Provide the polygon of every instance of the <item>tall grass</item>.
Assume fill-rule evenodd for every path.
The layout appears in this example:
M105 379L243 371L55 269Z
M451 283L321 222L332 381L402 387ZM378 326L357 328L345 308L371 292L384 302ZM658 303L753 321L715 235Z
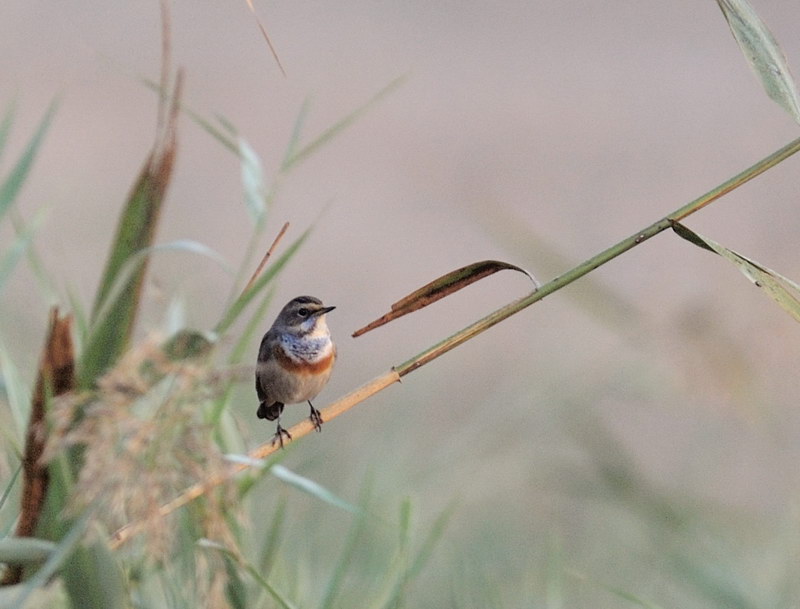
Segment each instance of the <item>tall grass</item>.
M683 606L688 601L711 607L791 606L800 599L800 589L789 572L749 571L754 562L746 549L726 539L726 531L742 523L714 520L712 508L666 495L649 483L598 420L580 443L596 471L592 480L573 479L573 494L637 523L640 540L632 547L654 549L665 577L682 582L682 588L666 591L643 569L638 580L616 581L613 565L602 562L613 535L590 528L581 539L594 555L596 571L565 563L564 546L572 543L570 532L550 531L543 555L516 560L512 548L537 529L494 535L487 530L461 532L463 543L477 552L460 552L447 534L459 504L451 501L430 521L420 525L414 500L407 498L388 508L376 489L375 472L367 476L358 501L348 501L322 483L289 470L281 462L287 453L266 445L243 455L244 440L230 409L234 386L252 379L252 369L244 365L245 347L256 338L271 300L271 286L312 233L307 229L248 282L266 230L269 207L293 168L320 149L399 83L393 82L370 102L302 145L303 108L275 179L266 185L258 156L230 124L204 120L181 103L181 76L166 74L159 86L163 106L154 144L124 206L93 306L53 311L33 392L14 364L14 350L0 340L2 418L6 457L13 466L0 491L0 562L6 563L0 607L323 607L391 608L418 605L432 587L454 607L606 605L606 601L643 607ZM157 243L157 227L179 145L178 118L185 114L238 157L253 228L238 268L232 270L230 298L211 329L176 326L168 335L151 331L133 342L148 259L168 249L189 250L201 260L220 260L209 247L191 242ZM326 419L354 406L413 371L670 227L688 241L727 259L798 319L798 285L760 264L680 225L681 220L800 150L797 139L726 182L551 281L399 365L322 411ZM780 49L746 3L719 1L727 20L772 98L796 116L794 82L777 58ZM0 186L0 221L5 221L46 137L55 109L50 108ZM0 250L0 291L35 239L40 218L16 227L15 239ZM335 537L336 553L316 555L308 538ZM779 548L755 538L753 547L781 557L797 551L795 542ZM449 561L445 582L432 580L427 567L437 558ZM13 106L0 122L0 154L14 123ZM442 279L457 290L466 285L455 273ZM296 440L311 430L308 422L291 429ZM324 528L314 518L321 510L334 526ZM787 536L797 537L796 518L786 522ZM236 322L245 328L240 336L230 336Z

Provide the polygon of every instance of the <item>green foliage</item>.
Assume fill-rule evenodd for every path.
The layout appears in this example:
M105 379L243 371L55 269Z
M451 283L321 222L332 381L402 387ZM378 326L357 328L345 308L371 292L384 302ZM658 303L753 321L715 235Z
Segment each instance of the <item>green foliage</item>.
M8 537L0 540L0 562L16 564L23 563L33 563L44 562L54 550L56 546L53 542L32 538L20 538Z
M769 97L787 111L796 122L800 123L800 99L785 56L771 32L747 0L716 0L728 23L732 33L740 47L745 58L762 83Z
M40 147L54 115L56 107L55 102L49 108L34 134L31 138L22 154L10 172L0 184L0 220L1 222L15 200L30 172ZM0 154L2 152L13 121L14 111L12 106L0 124Z
M287 453L254 464L244 476L215 490L204 489L197 500L167 517L157 509L190 484L220 476L245 440L230 413L239 364L263 323L275 280L310 236L310 228L301 233L247 289L242 286L266 229L271 205L290 171L316 152L401 82L398 78L364 105L302 145L302 128L310 106L302 107L281 163L270 182L254 149L226 119L208 120L184 107L181 111L239 158L245 206L254 226L241 263L233 270L210 247L187 241L157 246L154 238L170 178L177 112L161 133L123 209L91 313L72 295L80 348L81 394L50 400L51 476L43 520L36 538L12 537L24 445L26 410L31 398L9 348L0 342L4 439L14 466L0 497L0 562L26 565L24 581L0 589L0 609L36 607L37 596L55 588L62 593L56 606L87 607L298 607L390 609L420 605L418 593L457 513L454 502L430 518L420 501L388 499L389 507L376 505L374 483L369 479L356 502L326 483L278 463ZM703 541L697 533L725 527L712 510L672 497L650 484L599 421L591 422L590 431L577 440L596 470L591 480L565 483L583 502L595 502L601 510L618 510L647 532L667 574L682 585L678 593L711 607L790 606L799 596L791 573L773 575L777 594L766 594L744 566L728 555L724 533ZM573 597L607 595L633 606L656 608L671 606L637 581L607 583L614 572L591 577L571 565L564 535L549 530L547 555L528 574L506 554L507 547L518 540L484 539L474 542L475 556L454 556L451 563L464 566L465 573L449 582L454 606L527 606L567 607ZM177 250L221 263L232 274L230 297L214 328L200 330L177 323L170 336L131 344L149 256L159 250ZM737 253L680 226L676 221L743 182L727 184L572 271L536 298L542 298L671 225L694 243L726 257L797 318L797 284ZM752 59L770 95L797 116L793 84L774 40L742 3L720 2L736 38ZM0 222L7 216L30 171L53 115L52 106L0 187ZM44 217L37 215L0 249L0 288L33 242ZM143 528L121 549L114 544L114 530L132 521ZM13 125L13 106L0 121L0 155ZM309 548L311 531L331 538L328 554ZM238 337L229 336L255 300L256 304ZM775 154L772 165L797 151L796 144ZM602 536L598 570L602 570L608 536ZM789 543L784 563L791 563L798 545ZM320 526L319 521L345 522L349 527ZM773 165L757 166L747 180ZM408 372L416 366L417 358L402 365ZM219 353L228 337L229 353Z
M57 104L52 104L41 121L36 131L29 141L22 154L8 174L0 184L0 223L11 208L29 174L53 117ZM11 247L0 250L0 293L2 293L5 283L19 260L27 250L32 241L37 228L41 225L44 216L40 213L33 222L19 230L16 238ZM16 109L12 105L6 112L0 124L0 158L2 156L6 142L11 130Z
M22 229L16 237L12 245L0 258L0 291L1 293L7 280L18 262L28 249L33 240L36 230L42 225L45 216L40 212L34 219L34 220Z
M213 602L216 576L189 595L184 583L201 576L210 551L221 556L227 602L234 607L249 607L252 599L265 594L282 607L297 607L286 587L270 580L276 562L286 569L279 552L288 513L286 500L279 503L263 541L251 548L258 560L248 560L237 545L252 545L247 530L226 509L227 500L210 498L186 511L175 551L185 581L149 576L157 567L144 544L134 542L135 553L124 559L108 545L108 509L103 507L103 477L82 475L98 459L93 454L99 444L81 438L96 437L89 408L93 400L123 399L131 402L129 407L115 409L121 442L126 442L124 416L144 417L138 424L164 416L172 418L170 402L181 397L174 389L191 366L208 367L213 361L216 337L227 334L254 300L265 293L231 351L229 362L239 362L262 322L271 298L268 288L309 236L307 229L245 290L230 301L213 330L206 333L181 326L159 349L167 360L157 365L151 347L130 345L148 258L158 251L183 251L227 264L207 246L186 240L164 245L155 244L156 227L165 199L176 142L174 121L164 126L125 206L90 316L85 315L82 303L71 296L76 314L80 356L81 385L90 392L66 408L51 432L66 450L51 462L49 490L39 533L42 538L0 539L0 562L37 565L20 584L0 588L0 607L26 607L55 575L60 575L65 597L72 607L130 607L134 598L148 607L159 598L171 598L173 606L195 606L195 601ZM258 156L225 120L217 132L209 128L212 122L193 118L221 141L232 136L230 149L240 157L246 204L253 219L252 251L265 229L268 204L277 195L279 178L353 122L375 99L301 148L301 127L308 105L301 112L276 181L267 186ZM244 478L237 488L238 501L247 501L252 491L269 481L262 472L273 472L272 484L284 484L301 491L306 497L323 502L330 509L360 514L362 509L340 498L315 481L274 464ZM1 348L0 355L7 404L12 408L19 436L11 433L15 426L3 426L19 456L29 395L6 348ZM52 115L51 108L9 177L0 187L0 211L5 214L25 181ZM11 246L0 252L0 281L5 279L33 239L43 219L41 215L21 230ZM233 383L225 381L216 395L213 389L207 394L213 415L205 420L213 432L208 438L220 438ZM232 534L225 543L203 539L209 515L216 510L223 519L216 522ZM346 564L342 562L326 593L328 607L341 587ZM6 484L0 506L7 514L18 480L17 474ZM109 480L123 476L124 464L109 454ZM5 142L13 121L13 108L0 123L0 144ZM246 256L235 275L244 278L252 256ZM160 430L171 430L177 443L182 442L174 421ZM117 375L116 385L103 386L105 374ZM85 506L74 500L80 496L98 498ZM402 569L397 575L406 583L414 574ZM138 384L140 394L131 394L125 384ZM158 455L135 457L148 459L170 457L159 450ZM241 443L241 439L231 438L222 445ZM13 519L4 518L9 535ZM168 474L169 466L156 466Z
M26 606L28 599L40 588L46 585L49 579L57 574L64 564L76 556L80 556L83 551L80 545L92 515L92 511L88 511L76 521L56 545L45 562L39 570L24 583L0 589L0 609L20 609ZM99 588L102 581L96 578L96 574L86 580L93 588ZM75 589L81 599L88 600L81 590ZM109 606L107 605L82 605L86 606ZM119 606L115 602L112 606Z
M111 366L128 346L140 304L148 257L138 255L153 243L160 213L171 177L176 151L176 113L172 110L168 123L162 125L152 150L145 162L121 215L117 231L96 296L92 316L92 328L81 359L80 385L88 388ZM114 294L114 288L121 284Z

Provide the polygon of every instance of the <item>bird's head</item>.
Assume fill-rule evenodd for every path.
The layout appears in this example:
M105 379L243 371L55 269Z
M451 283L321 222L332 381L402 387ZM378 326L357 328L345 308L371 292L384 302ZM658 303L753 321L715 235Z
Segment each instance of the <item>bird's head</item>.
M324 306L320 299L309 296L300 296L287 303L279 314L276 325L282 330L296 335L314 337L330 334L325 320L325 315L334 309L334 306Z

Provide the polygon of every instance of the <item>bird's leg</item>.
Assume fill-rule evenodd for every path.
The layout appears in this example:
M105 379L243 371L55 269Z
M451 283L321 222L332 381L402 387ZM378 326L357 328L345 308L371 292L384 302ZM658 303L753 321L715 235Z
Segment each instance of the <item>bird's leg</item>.
M310 415L309 417L314 427L317 432L321 432L321 429L323 421L320 411L316 409L313 405L309 399L308 403L310 407Z
M284 447L284 443L283 436L285 435L288 440L292 440L292 437L288 430L284 429L280 424L280 418L278 417L277 423L276 432L272 440L273 447L277 441L282 449Z

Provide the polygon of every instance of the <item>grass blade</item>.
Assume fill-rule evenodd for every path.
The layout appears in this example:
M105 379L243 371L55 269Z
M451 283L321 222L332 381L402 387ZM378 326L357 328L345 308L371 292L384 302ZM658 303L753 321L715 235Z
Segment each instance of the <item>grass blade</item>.
M244 560L242 557L235 554L220 544L206 539L203 539L197 542L202 547L216 550L235 561L249 573L259 584L263 589L267 591L282 609L296 609L296 606L283 594L270 584L256 568L250 563Z
M457 504L453 501L448 507L444 509L436 519L414 558L408 570L406 577L407 581L413 580L422 570L432 554L434 548L441 538L444 533L448 522L454 513Z
M128 596L124 575L120 566L105 543L98 541L87 547L79 547L62 568L62 577L73 608L101 607L105 609L129 609Z
M673 229L678 235L701 248L714 252L733 263L749 280L762 290L797 321L800 321L800 285L776 272L710 239L692 231L683 225L675 222Z
M264 176L262 161L256 152L244 138L238 137L239 154L241 161L241 179L244 191L246 207L255 225L260 227L265 219L267 204L267 189Z
M249 345L250 341L255 335L264 333L264 329L258 331L263 325L264 318L274 296L274 291L270 290L261 301L255 311L246 325L242 334L231 350L228 362L231 364L237 364L241 362L246 354L246 350Z
M361 512L354 520L347 537L342 552L327 586L320 609L332 609L336 598L342 586L345 575L352 562L352 558L367 524L366 513L372 486L370 479L362 490L360 500Z
M741 573L733 572L723 561L718 559L711 562L706 562L685 556L674 556L675 569L681 581L690 585L714 606L730 609L758 609L761 605L751 599L752 589Z
M5 488L2 495L0 497L0 511L3 508L17 480L22 469L22 462L20 462L11 478Z
M229 364L237 364L241 363L246 354L246 350L250 345L253 338L262 324L263 319L274 294L273 290L270 290L261 301L231 350L228 359ZM233 391L234 383L229 383L221 394L215 401L213 407L209 416L209 420L215 429L219 423L223 413L228 404Z
M409 549L411 544L411 525L413 513L413 506L410 498L404 498L400 507L400 517L398 527L398 544L390 563L384 572L383 580L384 586L376 601L370 605L384 609L389 609L398 597L403 586L408 566Z
M614 586L607 585L591 578L582 573L575 570L569 570L570 575L582 582L586 582L603 589L615 596L643 609L662 609L662 607L639 597L638 596Z
M209 120L190 108L185 103L178 103L179 110L225 148L238 155L239 152L235 137L231 136L235 134L227 120L221 117L216 117L224 129L221 129L216 126ZM167 94L160 84L148 78L142 78L141 81L147 87L163 97Z
M74 336L76 345L76 353L83 353L84 347L87 341L90 330L90 324L88 315L81 300L77 295L73 286L67 285L66 289L69 308L73 313L75 324L75 332Z
M288 167L290 159L295 156L298 148L302 131L304 125L310 109L310 102L307 98L303 103L294 124L292 132L288 143L286 149L281 167Z
M6 141L7 141L16 112L16 103L11 103L6 112L0 125L0 159L4 150Z
M103 326L107 319L112 313L117 302L126 294L125 290L141 267L152 254L167 251L179 251L203 255L216 262L229 274L233 274L233 269L221 255L214 250L200 243L190 240L179 240L173 242L146 247L134 253L124 264L116 275L109 291L105 299L94 314L93 324L90 330L90 334Z
M147 258L138 264L100 323L96 323L98 315L125 264L139 252L152 244L161 209L171 177L176 151L177 104L180 94L182 78L179 73L168 119L158 133L154 144L121 215L116 235L95 300L93 314L94 330L88 341L82 361L80 381L81 386L87 387L114 362L126 347L132 333L140 302L144 278L147 268Z
M746 0L716 0L728 23L732 33L747 61L761 81L769 97L790 114L796 122L800 123L800 100L785 56L771 32Z
M54 101L48 109L33 136L27 145L22 155L8 176L0 186L0 221L15 199L28 175L54 115L56 106ZM9 129L4 125L11 119L7 116L3 123L3 129Z
M285 172L312 155L335 136L353 123L376 104L390 93L400 86L405 80L405 75L395 79L382 89L363 105L352 112L348 114L323 132L316 138L296 152L286 157L281 168L281 172Z
M52 275L47 271L41 258L38 254L33 244L29 244L25 249L28 266L38 281L45 298L49 302L55 302L59 300L59 293ZM11 210L11 219L14 230L18 237L24 232L29 225L23 221L17 210ZM44 214L44 211L39 211L32 222L36 223L38 214Z
M0 259L0 291L2 291L5 284L19 260L28 249L33 239L35 233L41 225L44 219L44 213L40 212L31 223L26 226L17 236L11 246Z
M305 240L310 233L311 229L307 229L297 240L290 245L286 252L282 255L253 283L251 287L243 292L230 306L216 326L214 330L215 334L222 335L232 326L244 309L257 294L276 276L293 256Z
M241 577L236 561L229 554L224 554L223 558L227 577L226 588L226 596L232 609L245 609L249 606L247 598L247 589Z
M279 499L268 533L265 536L258 561L259 572L268 578L276 559L281 542L283 540L286 523L288 501L284 496Z
M3 377L8 400L8 405L15 424L16 433L8 429L9 425L3 425L3 432L7 437L11 436L15 438L13 444L15 451L20 452L20 444L27 425L27 419L31 401L31 391L23 379L13 358L6 348L4 344L0 343L0 367Z
M8 599L9 603L4 605L0 601L0 609L23 609L31 595L36 589L46 585L68 559L76 550L88 526L89 520L92 514L92 510L88 510L82 517L75 522L50 554L44 565L29 579L22 585L13 587L20 592Z
M420 547L410 562L406 560L410 550L411 526L411 504L407 499L403 505L401 515L399 562L403 566L388 594L386 600L379 605L383 609L390 609L399 605L402 601L407 587L420 572L431 555L434 547L444 532L447 522L454 512L455 504L451 504L438 516Z
M322 501L339 508L352 513L360 514L360 509L348 502L338 497L326 488L314 481L310 479L295 473L281 465L273 465L270 469L270 473L280 480Z
M17 564L37 563L44 562L56 548L56 544L52 541L39 539L31 537L8 537L0 540L0 562L4 563Z

